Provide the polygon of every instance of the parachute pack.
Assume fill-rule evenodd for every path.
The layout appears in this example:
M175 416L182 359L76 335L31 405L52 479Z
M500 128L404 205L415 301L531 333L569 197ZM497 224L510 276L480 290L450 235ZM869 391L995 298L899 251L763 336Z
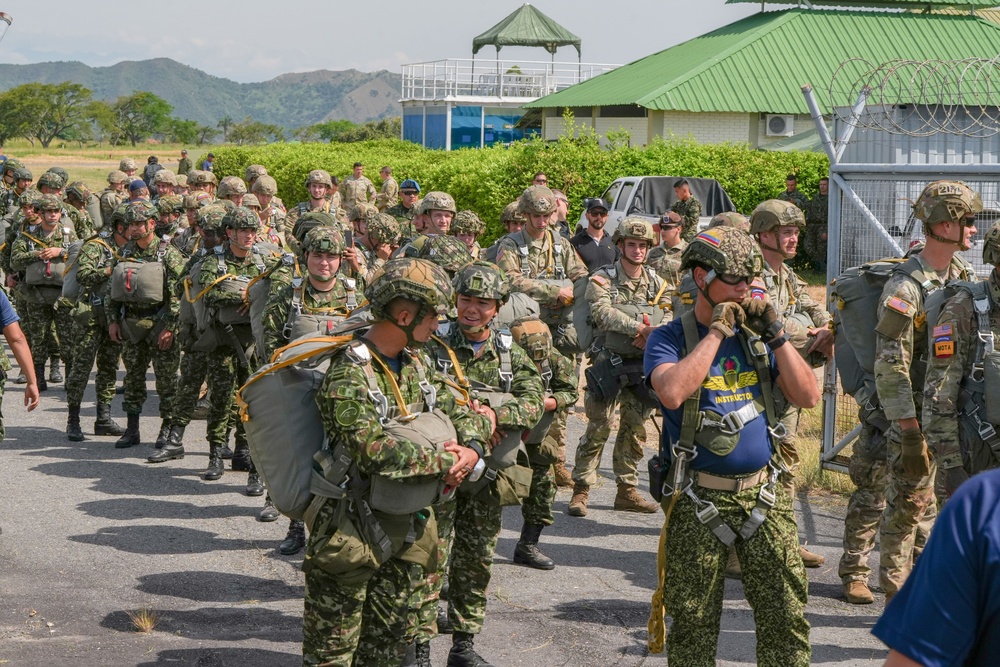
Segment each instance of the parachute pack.
M70 244L68 250L68 257L63 275L63 281L61 294L63 298L68 299L71 303L76 304L81 292L81 286L77 280L78 266L77 262L80 252L85 241L81 240L77 240ZM107 245L103 240L95 237L94 241Z

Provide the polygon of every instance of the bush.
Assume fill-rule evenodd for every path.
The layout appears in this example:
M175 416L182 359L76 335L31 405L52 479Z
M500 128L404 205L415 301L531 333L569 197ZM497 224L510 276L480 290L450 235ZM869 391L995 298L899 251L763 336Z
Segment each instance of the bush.
M215 174L242 176L248 164L264 164L279 185L279 194L289 207L306 198L305 179L310 169L323 168L339 178L350 174L355 160L365 164L367 175L378 185L378 168L389 164L397 181L414 177L423 191L442 190L454 195L459 209L474 209L488 224L483 243L489 243L502 232L498 218L505 205L519 196L537 170L547 173L550 187L563 189L570 199L570 224L579 217L585 197L599 196L614 179L622 176L661 174L718 179L740 211L747 214L760 202L781 193L787 173L797 173L805 195L812 195L819 178L828 172L828 159L822 154L807 152L774 153L755 150L746 145L727 144L703 145L688 139L669 138L640 148L627 147L626 141L616 141L614 148L601 148L594 136L585 132L575 138L568 133L553 143L536 138L513 144L508 148L465 149L449 152L428 149L402 140L378 140L355 143L308 144L274 144L262 146L217 148Z

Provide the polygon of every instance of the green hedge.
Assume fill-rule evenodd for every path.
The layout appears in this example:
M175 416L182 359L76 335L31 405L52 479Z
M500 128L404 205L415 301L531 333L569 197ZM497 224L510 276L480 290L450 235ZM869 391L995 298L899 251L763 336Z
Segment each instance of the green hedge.
M505 205L519 196L537 170L547 173L550 187L562 188L569 196L571 222L579 216L584 198L600 195L614 179L622 176L664 174L718 179L740 211L748 214L758 203L781 193L787 173L797 173L805 195L813 195L819 178L829 170L826 155L808 152L771 153L732 144L702 145L690 140L670 139L639 148L623 146L602 149L592 137L576 138L565 136L554 142L524 141L507 148L467 149L449 152L427 149L401 140L383 140L344 144L274 144L262 146L217 148L215 174L242 176L248 164L263 164L278 182L279 194L289 207L306 198L305 179L310 169L321 168L341 178L351 173L353 162L360 161L366 165L366 174L379 186L378 170L382 165L391 164L396 181L414 177L424 191L442 190L454 195L459 209L472 209L488 223L487 242L500 234L499 215Z

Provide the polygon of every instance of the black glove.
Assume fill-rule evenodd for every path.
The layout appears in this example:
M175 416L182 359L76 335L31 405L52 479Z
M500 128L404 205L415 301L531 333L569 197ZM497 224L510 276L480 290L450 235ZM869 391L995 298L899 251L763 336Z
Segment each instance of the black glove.
M781 331L782 325L778 318L778 313L769 299L755 299L747 298L741 303L746 315L746 326L757 334L767 342L777 337Z
M725 302L714 306L710 328L716 330L722 334L725 338L729 338L735 334L735 328L743 324L745 317L744 311L740 304L732 302Z

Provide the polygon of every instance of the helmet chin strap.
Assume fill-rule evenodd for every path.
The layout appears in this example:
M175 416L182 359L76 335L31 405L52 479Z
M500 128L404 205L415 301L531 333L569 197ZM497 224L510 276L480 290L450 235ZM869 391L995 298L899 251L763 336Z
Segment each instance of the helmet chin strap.
M961 240L954 240L943 237L931 231L930 225L925 228L925 236L947 245L954 245L958 247L960 251L968 250L967 249L964 242L964 231L966 225L960 223L960 230L964 230L960 232Z
M708 289L712 281L714 281L717 277L716 270L712 269L707 272L704 282L704 287L699 287L700 292L713 309L718 305L708 294Z
M458 322L459 329L464 333L469 334L478 334L488 329L495 316L488 321L487 321L485 325L478 325L474 326L463 324L460 319Z
M786 252L779 248L763 244L765 243L761 240L761 236L762 235L758 234L757 239L759 244L762 248L776 253L780 255L785 259L789 259L795 256Z
M392 320L394 325L406 335L407 341L406 347L409 347L416 343L413 333L415 329L431 311L429 307L425 305L421 305L413 319L408 325L400 325L397 320Z

